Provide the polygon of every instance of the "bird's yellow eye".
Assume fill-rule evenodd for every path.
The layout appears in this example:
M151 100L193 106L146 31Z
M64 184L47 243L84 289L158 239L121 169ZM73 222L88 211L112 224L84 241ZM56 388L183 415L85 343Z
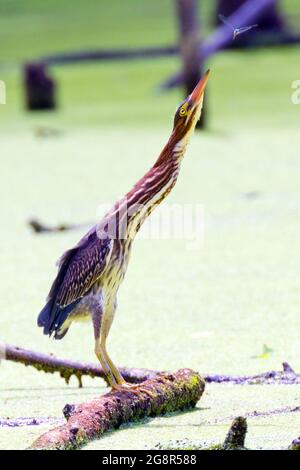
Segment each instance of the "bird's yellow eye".
M180 116L185 116L187 113L187 111L185 107L182 107L179 112Z

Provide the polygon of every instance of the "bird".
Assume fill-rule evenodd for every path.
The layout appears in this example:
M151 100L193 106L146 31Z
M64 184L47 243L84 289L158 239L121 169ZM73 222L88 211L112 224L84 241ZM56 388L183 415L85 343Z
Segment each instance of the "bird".
M65 252L58 261L58 271L46 300L46 304L39 314L37 322L38 326L43 328L43 333L57 340L63 339L73 322L87 319L92 321L94 334L94 351L102 367L108 382L113 390L140 393L148 391L137 385L126 382L108 354L106 344L108 336L117 306L117 293L125 275L134 238L145 220L159 204L163 201L173 188L177 180L182 160L188 143L201 114L205 89L210 75L209 69L199 81L192 92L178 107L175 114L171 134L166 144L152 167L134 186L131 190L118 200L97 224L92 227L75 246Z
M258 27L258 24L254 24L252 25L239 28L235 28L222 14L219 14L219 18L223 23L224 24L229 27L233 30L233 41L238 36L249 31L254 28Z

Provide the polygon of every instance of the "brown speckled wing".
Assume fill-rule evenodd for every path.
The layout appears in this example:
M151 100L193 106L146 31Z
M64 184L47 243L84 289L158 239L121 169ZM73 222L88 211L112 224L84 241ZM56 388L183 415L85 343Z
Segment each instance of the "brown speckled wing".
M54 282L48 297L49 299L55 297L55 304L64 307L81 298L88 292L106 267L112 251L113 240L109 239L99 239L96 233L92 233L74 248L66 252L60 262L60 268L57 277Z

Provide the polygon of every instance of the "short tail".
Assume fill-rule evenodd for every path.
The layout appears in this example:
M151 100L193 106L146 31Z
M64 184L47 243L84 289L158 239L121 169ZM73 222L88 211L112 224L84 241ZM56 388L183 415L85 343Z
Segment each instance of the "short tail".
M62 339L68 331L70 325L64 327L64 324L72 310L73 310L78 301L74 302L66 307L61 307L55 304L52 299L50 299L40 313L37 320L37 324L39 327L43 327L43 334L51 336L54 332L54 339Z
M42 310L39 315L37 321L37 325L40 327L44 327L44 334L48 334L50 332L46 330L50 329L49 328L49 322L50 316L52 309L52 303L49 301Z

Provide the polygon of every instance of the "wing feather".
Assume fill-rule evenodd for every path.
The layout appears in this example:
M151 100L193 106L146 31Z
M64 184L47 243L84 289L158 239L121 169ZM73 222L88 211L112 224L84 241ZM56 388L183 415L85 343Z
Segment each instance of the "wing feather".
M65 307L84 296L88 292L104 270L107 264L111 254L113 244L113 240L108 238L104 239L99 239L95 231L87 237L83 239L76 247L66 252L59 262L59 271L50 291L48 300L53 298L55 304L61 307Z

